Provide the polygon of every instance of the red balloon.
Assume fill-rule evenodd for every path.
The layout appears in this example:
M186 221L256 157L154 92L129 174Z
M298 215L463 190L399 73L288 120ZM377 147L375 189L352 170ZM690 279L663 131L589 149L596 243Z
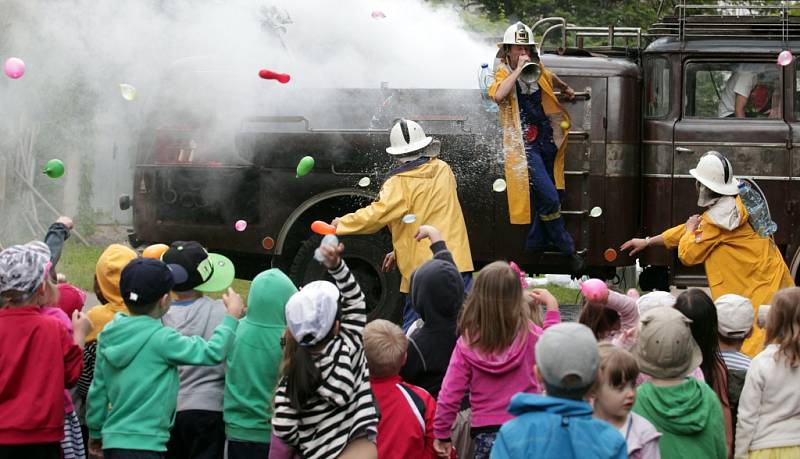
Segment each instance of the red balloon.
M316 233L322 235L326 235L330 234L332 235L336 233L336 228L328 223L321 221L314 221L311 225L311 230Z
M261 69L259 72L259 76L263 79L271 79L276 80L283 84L285 84L289 82L291 78L289 74L279 73L274 72L266 69Z

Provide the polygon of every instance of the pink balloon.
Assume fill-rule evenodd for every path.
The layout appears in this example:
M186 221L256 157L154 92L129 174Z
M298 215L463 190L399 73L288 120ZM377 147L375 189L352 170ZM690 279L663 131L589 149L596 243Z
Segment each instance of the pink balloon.
M786 66L790 64L791 64L794 59L794 57L790 51L789 50L785 50L778 54L778 56L777 63L782 66Z
M382 19L386 17L386 15L382 12L378 10L376 10L371 13L371 17L374 19Z
M602 302L608 296L608 288L605 282L599 279L593 278L585 281L581 284L581 293L591 302Z
M238 220L235 224L235 230L241 232L245 230L247 226L247 222L244 220Z
M15 57L11 57L5 61L4 70L5 74L12 79L16 79L20 78L24 75L25 71L25 66L24 62L20 59Z

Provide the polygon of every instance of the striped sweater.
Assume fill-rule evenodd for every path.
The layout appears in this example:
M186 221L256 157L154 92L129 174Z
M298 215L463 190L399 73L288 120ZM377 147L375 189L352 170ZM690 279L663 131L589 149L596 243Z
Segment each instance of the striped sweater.
M316 393L300 412L292 408L287 395L285 377L279 382L274 399L273 431L277 437L296 449L306 459L337 457L352 439L365 436L374 438L377 431L378 415L370 388L369 378L363 347L363 330L366 323L366 303L360 288L343 260L336 268L329 270L335 281L343 300L340 332L314 357L322 376L322 382Z

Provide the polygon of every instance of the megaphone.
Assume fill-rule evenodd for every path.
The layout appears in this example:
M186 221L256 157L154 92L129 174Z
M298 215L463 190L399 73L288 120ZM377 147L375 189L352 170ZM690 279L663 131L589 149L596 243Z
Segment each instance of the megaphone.
M523 65L519 78L523 82L530 85L538 81L541 74L541 68L539 64L540 60L539 60L538 56L531 56L531 62L528 62Z

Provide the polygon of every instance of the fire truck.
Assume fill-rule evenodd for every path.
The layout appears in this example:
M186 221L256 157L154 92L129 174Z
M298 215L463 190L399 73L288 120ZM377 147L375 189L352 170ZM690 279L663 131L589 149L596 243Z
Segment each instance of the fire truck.
M796 62L780 66L776 60L781 51L800 49L800 18L786 2L751 7L681 4L646 32L634 27L577 27L560 18L545 18L533 25L543 63L577 91L574 101L561 100L572 118L566 162L566 191L562 206L568 228L586 261L586 274L632 285L631 268L637 261L618 250L630 237L655 235L700 211L690 170L704 153L713 149L729 157L737 176L754 179L765 193L778 228L774 238L797 281L800 258L798 207L800 192L800 68ZM497 259L514 260L530 273L568 272L568 259L556 253L524 253L523 246L529 225L510 225L506 193L493 191L492 183L503 176L502 138L497 113L485 109L478 89L405 89L383 84L376 88L291 90L246 95L252 108L247 116L225 116L226 128L208 132L208 119L222 104L209 104L206 113L190 113L174 103L151 110L144 125L135 168L133 195L120 197L120 206L133 209L132 244L193 240L234 259L239 277L248 278L269 267L280 267L299 285L325 276L324 268L312 257L321 237L310 232L310 222L342 216L375 200L384 176L393 167L385 151L392 122L402 117L418 121L440 144L439 157L454 169L476 269ZM399 273L380 271L383 256L391 250L390 235L384 230L376 234L343 238L347 261L367 295L371 317L400 318ZM683 267L674 252L652 248L639 255L642 289L708 285L701 267ZM743 117L731 116L725 109L729 81L746 71L753 85ZM295 167L305 155L312 155L317 163L310 176L296 178ZM233 228L238 219L248 222L245 232Z

